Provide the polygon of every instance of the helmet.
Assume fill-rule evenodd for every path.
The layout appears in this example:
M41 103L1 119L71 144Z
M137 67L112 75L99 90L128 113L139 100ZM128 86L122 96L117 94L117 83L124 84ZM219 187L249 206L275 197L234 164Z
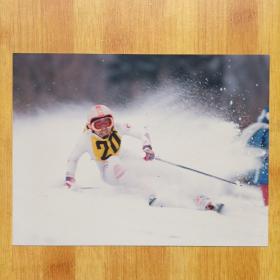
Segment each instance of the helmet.
M90 124L93 120L101 118L108 116L112 118L113 121L113 114L112 112L107 106L103 105L96 105L92 107L88 116L88 124Z
M112 111L106 106L104 105L96 105L92 107L87 120L87 127L93 131L94 133L103 138L103 137L107 137L111 132L114 126L114 120Z

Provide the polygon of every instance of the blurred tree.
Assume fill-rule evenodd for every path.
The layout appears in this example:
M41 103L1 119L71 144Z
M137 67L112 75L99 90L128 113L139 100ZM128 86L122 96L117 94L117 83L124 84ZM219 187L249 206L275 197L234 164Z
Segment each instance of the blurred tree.
M249 55L251 56L225 56L225 66L223 78L224 89L226 93L223 101L225 106L230 106L231 119L239 123L244 127L256 121L257 117L263 109L264 107L268 106L269 96L269 56Z
M268 105L268 99L269 61L268 56L240 56L198 55L85 55L51 54L14 54L14 110L24 112L32 110L38 106L52 106L57 102L63 103L68 102L80 103L86 101L98 103L117 104L125 104L131 101L136 97L144 97L152 92L151 89L160 88L166 85L176 85L180 91L183 98L190 99L218 112L239 123L243 127L253 121L264 106Z

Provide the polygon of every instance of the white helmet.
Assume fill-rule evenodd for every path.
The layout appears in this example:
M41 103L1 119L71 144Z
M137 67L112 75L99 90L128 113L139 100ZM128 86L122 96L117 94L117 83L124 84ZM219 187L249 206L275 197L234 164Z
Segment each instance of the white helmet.
M89 125L94 119L102 118L108 116L112 118L112 122L114 123L113 113L112 112L107 106L98 104L92 107L88 116L88 118L87 120Z

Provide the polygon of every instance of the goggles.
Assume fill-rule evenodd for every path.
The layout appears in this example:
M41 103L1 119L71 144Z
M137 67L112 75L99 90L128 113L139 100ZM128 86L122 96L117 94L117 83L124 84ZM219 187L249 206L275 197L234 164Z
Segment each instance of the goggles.
M105 117L103 118L97 119L92 121L91 124L91 128L92 126L93 130L100 130L104 128L111 128L113 124L113 121L111 117Z

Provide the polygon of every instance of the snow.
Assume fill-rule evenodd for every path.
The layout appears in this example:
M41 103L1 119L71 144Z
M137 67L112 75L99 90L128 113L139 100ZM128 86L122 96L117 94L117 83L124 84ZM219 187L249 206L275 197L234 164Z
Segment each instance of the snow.
M168 245L217 246L266 246L268 242L268 211L263 205L259 189L254 187L234 186L156 161L146 162L142 160L141 146L138 140L124 136L121 156L132 176L131 189L107 185L101 179L94 162L85 154L79 162L77 173L78 186L72 190L64 189L63 182L67 158L83 128L90 104L58 106L51 110L41 111L31 116L14 114L14 145L13 216L13 244L22 245ZM141 105L131 105L129 109L115 109L117 119L129 121L138 126L148 125L152 138L154 149L158 156L164 159L234 181L239 179L235 176L245 173L259 164L253 153L249 152L239 137L240 131L234 123L206 115L199 110L187 107L172 97L166 97L159 99L151 99ZM205 194L217 201L225 202L225 210L223 214L207 211L196 210L193 204L193 198L198 194ZM141 192L134 188L139 182L154 191L162 198L175 207L150 207Z

